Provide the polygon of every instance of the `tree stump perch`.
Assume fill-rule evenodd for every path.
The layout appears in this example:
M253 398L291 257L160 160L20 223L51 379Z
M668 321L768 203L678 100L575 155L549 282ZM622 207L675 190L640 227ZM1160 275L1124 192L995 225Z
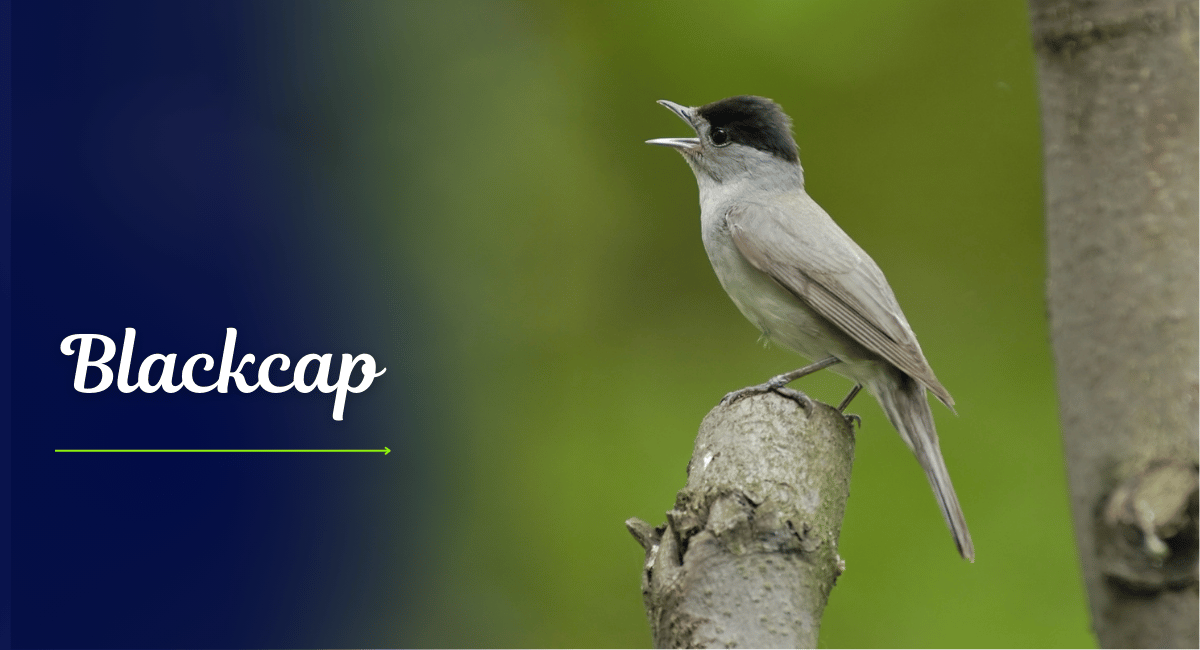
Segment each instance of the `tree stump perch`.
M833 407L813 401L811 410L782 394L766 393L714 408L702 422L688 469L688 478L664 524L656 529L635 517L625 524L646 551L642 580L643 595L655 647L816 647L822 613L831 590L845 566L836 549L849 490L855 438L849 420Z

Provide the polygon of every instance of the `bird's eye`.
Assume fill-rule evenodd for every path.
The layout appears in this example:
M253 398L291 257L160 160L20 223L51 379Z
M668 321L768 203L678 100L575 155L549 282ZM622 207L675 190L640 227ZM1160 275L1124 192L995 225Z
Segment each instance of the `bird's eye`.
M729 135L726 129L717 126L710 131L710 139L713 144L720 147L729 144Z

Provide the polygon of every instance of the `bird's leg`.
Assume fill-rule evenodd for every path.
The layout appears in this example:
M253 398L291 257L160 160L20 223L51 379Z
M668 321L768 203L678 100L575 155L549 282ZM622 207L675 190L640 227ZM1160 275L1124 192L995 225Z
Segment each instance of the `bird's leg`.
M862 384L860 382L854 386L846 397L841 402L837 409L840 412L844 413L845 410L856 396L862 390Z
M811 399L802 392L791 389L785 388L787 384L799 378L841 362L838 358L832 356L790 372L779 375L762 384L741 389L727 394L720 402L721 406L726 406L738 400L752 395L770 392L775 392L798 402L808 409L812 406Z
M862 390L862 383L856 383L847 396L842 401L838 407L837 410L843 414L845 418L851 422L851 424L861 427L861 418L857 415L851 414L847 416L844 412L845 410L858 393Z

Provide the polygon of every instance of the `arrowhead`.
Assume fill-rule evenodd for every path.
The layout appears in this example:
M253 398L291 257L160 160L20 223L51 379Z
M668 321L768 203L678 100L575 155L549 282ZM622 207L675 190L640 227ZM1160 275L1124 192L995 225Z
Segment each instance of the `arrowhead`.
M384 454L385 456L389 454L390 454L391 449L385 446L384 449Z

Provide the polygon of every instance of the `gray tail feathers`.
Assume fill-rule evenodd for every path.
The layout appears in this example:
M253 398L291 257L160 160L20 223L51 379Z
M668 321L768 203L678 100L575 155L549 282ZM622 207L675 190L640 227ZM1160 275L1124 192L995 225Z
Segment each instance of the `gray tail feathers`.
M874 393L887 416L916 457L926 474L962 557L974 562L974 548L966 522L940 451L932 414L926 393L926 388L904 373L896 372L889 377L889 381L880 383Z

